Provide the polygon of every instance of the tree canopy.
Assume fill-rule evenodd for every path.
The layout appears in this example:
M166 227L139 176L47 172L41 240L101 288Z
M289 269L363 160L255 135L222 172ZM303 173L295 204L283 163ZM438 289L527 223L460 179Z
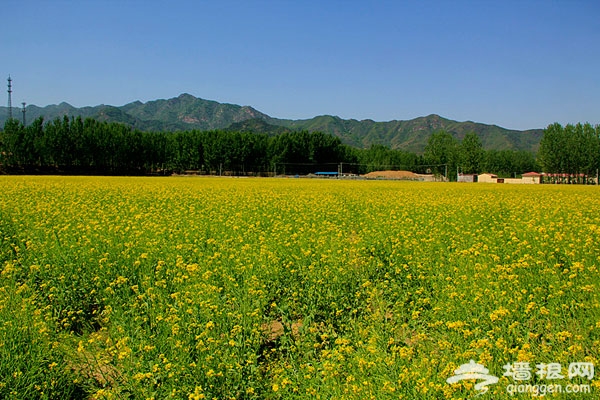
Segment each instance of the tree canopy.
M338 137L320 132L296 131L268 134L221 130L201 131L153 132L141 131L120 123L99 121L94 118L64 117L45 122L41 116L26 127L15 119L7 120L0 134L0 165L5 172L67 173L90 174L164 174L194 171L209 174L225 173L235 175L302 174L320 171L337 171L340 167L344 173L363 173L385 169L401 169L421 173L431 172L442 175L446 174L455 181L457 168L466 173L493 172L514 175L535 169L535 156L529 152L497 151L483 151L480 138L474 133L466 134L461 143L445 130L430 135L424 155L378 145L363 149L343 145ZM583 156L591 166L595 162Z
M539 161L545 173L556 173L572 175L596 175L600 165L600 126L593 127L590 123L583 124L579 123L575 125L569 124L565 126L555 123L547 127L542 138L538 155Z

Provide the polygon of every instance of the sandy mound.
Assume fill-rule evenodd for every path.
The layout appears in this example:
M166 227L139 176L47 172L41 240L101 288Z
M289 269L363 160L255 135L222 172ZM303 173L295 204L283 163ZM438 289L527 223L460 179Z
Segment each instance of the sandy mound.
M374 171L364 175L365 178L378 179L376 178L383 179L418 179L419 177L418 175L410 171L394 171L389 170L385 171Z

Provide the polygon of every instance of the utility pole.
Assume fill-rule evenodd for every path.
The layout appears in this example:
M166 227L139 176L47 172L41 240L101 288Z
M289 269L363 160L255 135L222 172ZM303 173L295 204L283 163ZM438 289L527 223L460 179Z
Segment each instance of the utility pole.
M22 110L23 120L23 125L25 128L26 124L26 102L22 102L22 106L23 106Z
M12 119L12 80L9 74L8 81L8 118L9 120Z

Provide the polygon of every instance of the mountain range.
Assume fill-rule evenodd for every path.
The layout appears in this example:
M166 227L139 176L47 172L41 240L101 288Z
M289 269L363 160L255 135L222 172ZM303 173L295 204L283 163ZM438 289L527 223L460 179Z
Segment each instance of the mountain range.
M343 119L337 116L323 115L309 119L295 120L274 118L251 107L217 102L198 98L189 94L182 94L175 98L150 101L144 103L137 101L121 106L100 105L77 108L65 102L44 107L30 105L26 107L26 118L29 123L42 115L46 121L65 116L91 117L103 121L124 123L138 129L150 131L209 130L219 129L245 131L274 135L287 131L301 130L320 131L337 136L345 144L362 148L377 144L418 153L423 152L430 134L444 129L459 140L468 132L475 132L480 138L485 149L537 151L543 132L542 128L523 131L505 129L501 127L468 121L464 122L453 121L434 114L409 120L395 120L384 122L368 120ZM8 107L0 107L0 123L2 127L8 116ZM13 117L22 118L21 109L13 107Z

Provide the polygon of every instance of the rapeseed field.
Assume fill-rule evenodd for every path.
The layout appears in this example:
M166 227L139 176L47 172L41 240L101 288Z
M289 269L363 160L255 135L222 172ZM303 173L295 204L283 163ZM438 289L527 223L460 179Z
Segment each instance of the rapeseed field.
M598 187L283 179L56 177L3 176L0 185L0 398L39 399L403 399L530 398L544 393L548 398L596 398L600 389L593 367L599 365L600 333L599 275L600 253L600 193ZM482 375L496 377L481 388ZM579 394L564 392L580 384Z

